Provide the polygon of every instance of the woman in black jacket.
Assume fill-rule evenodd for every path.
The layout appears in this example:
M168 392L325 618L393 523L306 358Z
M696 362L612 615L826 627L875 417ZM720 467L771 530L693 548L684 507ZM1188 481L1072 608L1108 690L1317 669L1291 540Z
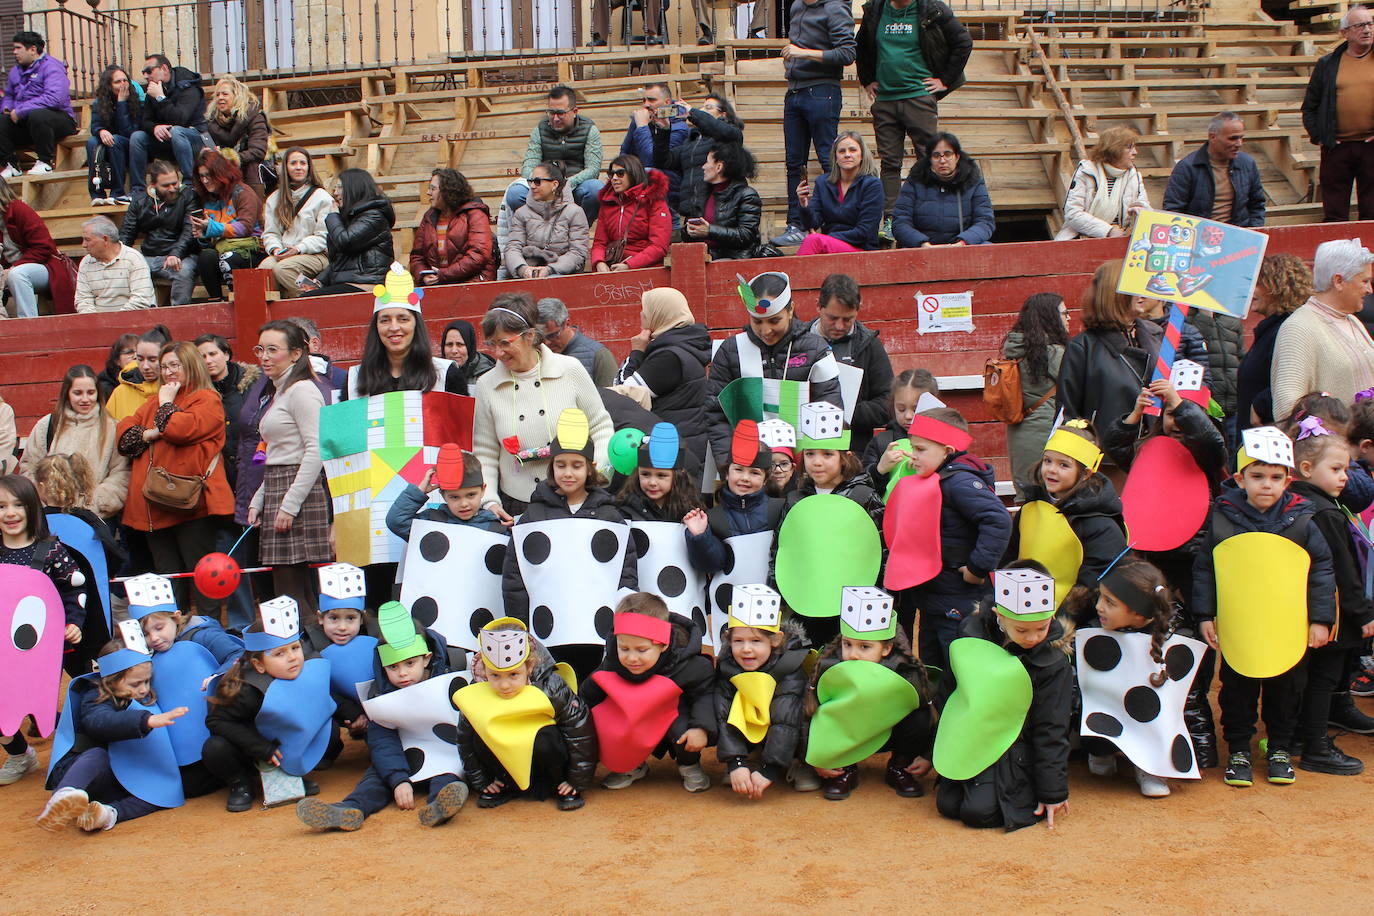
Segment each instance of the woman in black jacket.
M710 188L701 171L711 150L725 144L742 144L744 124L737 115L731 103L720 94L711 94L696 108L679 107L691 125L687 140L668 152L668 167L680 175L678 210L685 215L700 215Z
M712 260L750 258L758 246L762 205L758 193L747 182L754 177L756 165L751 152L736 144L725 144L710 150L700 171L708 190L699 211L680 210L685 221L685 234L689 240L706 242Z
M340 173L333 192L340 211L326 216L328 266L317 278L320 287L306 295L327 295L349 293L370 289L384 280L387 270L395 258L391 230L395 223L395 213L390 201L378 188L371 175L363 169L347 169Z

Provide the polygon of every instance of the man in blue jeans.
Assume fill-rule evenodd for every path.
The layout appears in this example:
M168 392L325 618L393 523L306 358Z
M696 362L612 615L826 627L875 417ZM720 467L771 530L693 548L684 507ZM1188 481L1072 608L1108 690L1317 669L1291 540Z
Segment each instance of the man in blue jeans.
M150 152L156 158L175 159L184 181L189 183L195 172L195 157L201 147L209 145L205 115L205 102L200 75L183 67L174 67L164 54L152 54L147 57L142 73L147 79L140 129L134 132L130 140L129 168L131 198L145 192L145 175Z
M788 225L785 232L770 241L778 247L799 245L807 235L801 227L801 208L796 189L806 174L808 148L813 146L823 174L830 170L831 149L837 134L842 98L840 82L844 67L855 60L857 50L852 9L847 0L794 0L790 12L789 43L782 50L788 82L784 105L783 123L788 201Z

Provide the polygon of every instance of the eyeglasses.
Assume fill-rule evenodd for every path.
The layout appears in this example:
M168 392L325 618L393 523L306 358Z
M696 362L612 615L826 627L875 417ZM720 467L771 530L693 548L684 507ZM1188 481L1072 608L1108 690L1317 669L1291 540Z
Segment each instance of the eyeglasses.
M254 347L252 352L259 358L266 356L275 357L280 353L285 352L285 348L272 345L265 346L259 345Z
M550 178L530 177L532 178L527 179L528 183L534 186L538 186L544 183L556 183L556 179Z
M607 175L613 178L626 176L629 172L623 168L613 168L607 170Z
M931 158L938 160L957 158L958 154L952 151L946 151L942 152L935 152L931 153Z
M547 115L551 117L558 117L565 116L572 113L573 109L558 110L552 109L547 109Z

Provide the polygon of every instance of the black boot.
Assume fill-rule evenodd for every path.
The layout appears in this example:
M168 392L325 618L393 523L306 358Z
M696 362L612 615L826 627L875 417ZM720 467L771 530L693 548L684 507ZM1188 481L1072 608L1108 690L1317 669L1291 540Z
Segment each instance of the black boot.
M1306 741L1298 767L1304 770L1335 775L1357 775L1363 772L1364 766L1362 761L1344 753L1328 735L1318 739Z
M1348 691L1333 693L1329 712L1328 725L1354 733L1366 735L1374 733L1374 720L1359 709Z
M1219 758L1212 709L1206 691L1192 689L1187 696L1183 712L1185 726L1189 733L1199 768L1213 768L1219 766Z

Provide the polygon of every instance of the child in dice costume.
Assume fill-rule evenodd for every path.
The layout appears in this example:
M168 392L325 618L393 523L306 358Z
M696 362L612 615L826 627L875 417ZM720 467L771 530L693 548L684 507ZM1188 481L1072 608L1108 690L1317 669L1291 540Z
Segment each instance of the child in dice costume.
M421 826L432 827L448 822L463 807L469 792L462 779L463 765L456 743L457 714L449 698L455 685L467 683L456 671L465 667L462 650L449 649L441 635L419 626L399 601L383 604L377 618L383 638L375 647L373 679L359 685L368 719L367 734L371 762L364 776L347 798L333 805L311 797L300 800L295 809L300 820L313 828L351 831L359 829L365 819L393 802L403 810L417 809Z
M492 809L520 796L539 801L554 796L560 811L574 811L584 806L583 793L594 776L596 764L596 739L586 705L542 657L541 649L520 620L503 616L485 625L480 632L480 664L486 679L453 693L453 705L462 712L457 731L458 745L466 764L465 777L472 791L479 792L478 807Z

